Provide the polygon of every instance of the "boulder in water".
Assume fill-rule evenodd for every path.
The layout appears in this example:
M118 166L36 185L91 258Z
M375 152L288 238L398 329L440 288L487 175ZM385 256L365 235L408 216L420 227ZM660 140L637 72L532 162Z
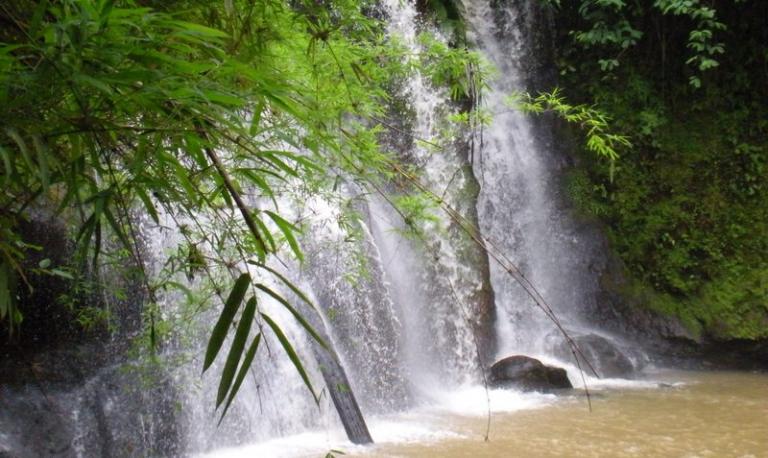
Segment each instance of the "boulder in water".
M514 355L502 359L493 364L490 370L489 383L494 387L500 387L521 389L525 391L538 391L547 392L558 389L568 389L573 387L564 369L545 365L539 360L523 355Z
M583 370L590 373L589 365L593 367L600 377L612 378L619 377L628 377L633 375L637 369L625 350L621 348L610 339L593 333L572 336L573 341L582 353L579 357L579 361ZM555 347L555 355L564 360L572 360L573 356L570 345L564 341ZM590 365L585 364L584 357L588 361Z

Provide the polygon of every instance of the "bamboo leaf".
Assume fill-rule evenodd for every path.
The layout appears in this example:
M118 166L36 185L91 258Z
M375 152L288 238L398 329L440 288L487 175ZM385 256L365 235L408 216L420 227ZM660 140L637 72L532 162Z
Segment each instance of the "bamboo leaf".
M262 263L254 261L248 261L248 263L256 266L262 269L266 270L276 277L291 290L295 294L303 301L312 308L317 311L317 308L311 300L296 286L289 280L284 276L274 269Z
M48 158L50 155L46 145L39 135L32 135L33 142L37 155L37 161L41 183L44 191L47 191L50 185L50 176Z
M139 185L134 188L137 195L143 203L145 208L154 222L159 225L159 217L156 209L154 205L145 190L143 186Z
M266 225L258 216L254 215L252 217L254 221L259 227L262 232L262 236L265 238L268 245L272 252L276 252L277 248L275 241Z
M0 158L1 158L6 172L3 178L7 178L11 176L14 172L14 168L12 164L11 157L12 157L8 150L4 148L0 145Z
M294 349L280 328L269 316L264 313L259 314L269 326L275 334L283 348L299 374L312 395L316 403L320 402L314 390L304 367Z
M86 220L81 227L77 234L75 238L76 243L86 245L88 244L91 238L97 223L97 215L95 210Z
M6 132L14 141L17 145L22 156L30 171L34 171L36 167L33 161L29 152L26 144L21 136L17 130L13 128L6 128Z
M251 280L249 273L243 273L236 281L225 303L224 307L213 330L208 344L204 360L203 373L208 369L215 359L225 339L227 332L244 297Z
M298 228L297 228L279 215L269 210L263 211L271 218L282 232L295 255L302 262L304 259L302 251L296 239L293 234L294 232L298 232Z
M255 295L248 300L239 323L229 351L221 377L218 389L216 404L217 409L225 399L230 389L248 337L255 313L257 301Z
M224 407L223 411L219 420L219 425L227 413L227 412L235 396L239 390L251 366L261 340L261 332L255 338L246 353L235 380Z
M287 300L263 284L257 282L254 286L268 294L283 305L295 318L301 325L312 337L320 345L328 351L330 348L325 341L306 320Z
M115 218L110 209L108 205L103 208L102 214L106 219L109 224L112 228L115 233L118 237L120 241L126 249L132 250L132 244L129 238L116 218Z
M185 296L188 302L192 303L194 299L194 294L190 288L178 282L174 281L166 281L163 286L171 287L175 288L181 291Z

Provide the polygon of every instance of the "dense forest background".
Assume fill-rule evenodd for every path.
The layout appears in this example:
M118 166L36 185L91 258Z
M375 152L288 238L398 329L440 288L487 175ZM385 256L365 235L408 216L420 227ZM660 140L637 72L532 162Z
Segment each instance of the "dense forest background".
M614 128L631 138L632 145L615 164L615 170L589 153L581 154L578 166L572 171L567 187L581 211L601 221L632 282L622 286L623 292L655 310L681 318L693 332L720 339L756 339L768 336L768 130L768 2L756 0L658 0L650 1L597 0L545 1L554 17L556 60L561 88L572 101L596 106L611 118Z

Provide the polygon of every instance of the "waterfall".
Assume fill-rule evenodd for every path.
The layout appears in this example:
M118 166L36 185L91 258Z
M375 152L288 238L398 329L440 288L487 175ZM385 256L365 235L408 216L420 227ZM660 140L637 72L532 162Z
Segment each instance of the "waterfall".
M320 312L310 320L336 351L336 358L320 352L293 317L277 302L264 299L259 306L276 320L295 347L321 400L316 404L277 339L268 332L247 378L220 428L214 402L223 357L200 379L201 357L218 310L215 298L197 315L189 315L180 292L160 295L162 318L184 325L184 335L171 340L161 352L167 366L151 374L162 381L162 388L142 393L140 381L122 379L115 368L90 378L84 389L59 396L74 422L75 456L121 446L123 435L108 431L139 421L137 454L226 454L229 449L301 434L317 434L309 442L332 443L344 440L342 425L349 426L334 406L339 389L353 392L364 418L378 420L405 411L438 404L459 410L484 413L485 396L480 387L483 371L496 357L520 353L555 359L560 341L551 322L500 266L490 263L487 256L456 223L436 209L417 240L402 235L409 223L381 196L372 195L353 182L342 182L334 196L295 194L280 204L306 223L305 265L274 266L303 288L317 303ZM426 76L414 71L392 95L404 108L391 114L392 122L401 127L386 143L405 161L423 171L420 180L465 218L478 224L482 234L517 264L550 304L570 332L596 333L583 314L594 305L598 287L594 267L603 261L597 244L573 222L558 188L562 161L533 122L503 103L511 92L527 89L531 78L522 64L532 58L525 30L531 7L511 1L464 0L469 41L493 63L499 74L483 97L483 108L493 115L492 124L484 128L481 142L470 155L466 138L443 139L434 147L446 116L459 110L446 91L433 86ZM149 272L156 277L184 244L182 222L162 214L159 226L143 218L142 230L154 261ZM417 55L421 48L417 32L431 26L420 22L414 1L382 0L381 9L388 19L387 33ZM533 402L518 393L494 393L494 398L525 406ZM201 230L212 230L213 223L200 214ZM143 404L151 404L152 416L137 413ZM132 397L118 395L127 386L139 392ZM179 274L178 283L201 286ZM91 409L93 403L108 403L110 408ZM93 428L111 440L94 438ZM115 381L106 388L97 388L103 380ZM231 272L221 272L222 278L231 279ZM328 377L329 365L338 377Z
M531 122L530 118L509 106L506 101L512 93L529 90L531 75L524 73L529 61L537 57L530 53L531 35L521 33L530 28L531 8L528 2L491 2L467 0L465 4L469 41L488 58L498 71L499 76L490 82L489 90L483 96L484 106L493 116L492 124L484 130L482 145L474 159L473 169L481 188L477 206L482 233L513 261L547 301L561 321L572 331L589 329L582 312L592 307L598 288L593 264L601 261L593 240L579 232L563 203L559 187L561 159ZM497 330L501 354L518 353L546 354L551 352L547 336L553 335L554 325L499 265L491 265L491 277L499 316Z

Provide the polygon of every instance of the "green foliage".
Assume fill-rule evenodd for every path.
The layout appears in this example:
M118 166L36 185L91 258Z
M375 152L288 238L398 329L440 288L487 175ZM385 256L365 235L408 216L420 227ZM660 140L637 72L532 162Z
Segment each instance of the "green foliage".
M421 33L418 40L427 51L421 55L420 69L424 74L429 76L434 84L439 87L448 87L452 100L469 100L474 104L477 100L478 96L483 89L489 74L489 65L478 53L469 51L465 48L453 48L428 33Z
M206 352L204 369L208 369L234 330L216 402L226 413L258 349L264 331L273 333L311 391L309 376L279 325L259 309L259 298L270 297L286 308L321 346L322 340L282 292L252 280L260 272L312 307L301 291L266 263L273 255L285 250L302 262L301 226L279 207L279 197L298 185L306 193L336 193L339 176L376 190L396 176L396 158L378 144L387 127L388 89L417 67L458 98L474 98L482 86L481 64L475 54L451 48L423 35L424 51L415 55L385 34L382 22L366 14L376 3L341 0L332 3L234 0L212 5L203 1L66 0L56 1L11 0L0 5L0 187L0 320L13 332L23 320L16 301L18 287L33 288L26 280L29 271L57 276L72 276L78 286L86 276L46 265L26 266L29 249L17 226L34 210L50 208L71 226L79 269L94 273L110 263L136 266L138 281L148 295L142 338L152 353L181 326L190 326L194 314L216 303L225 303ZM147 275L135 212L144 212L156 225L175 224L185 241L156 276ZM164 315L161 305L164 294L181 293L189 302L178 322ZM401 203L414 218L423 214L415 199ZM179 275L201 284L187 287ZM101 315L83 313L92 322Z
M598 157L608 159L610 167L612 181L615 162L620 156L618 150L631 148L631 144L627 136L615 133L611 129L609 125L609 117L604 113L594 108L583 105L571 105L560 94L560 90L556 89L549 93L540 93L534 97L527 93L517 93L510 96L508 103L514 107L528 113L541 114L547 112L554 113L557 117L577 126L585 132L585 148Z
M705 4L699 0L659 0L639 2L629 2L622 0L579 0L565 1L542 0L547 4L555 8L567 24L562 32L568 34L574 44L582 47L584 51L568 52L573 56L591 55L602 71L608 73L618 68L622 61L631 58L630 49L641 47L647 42L661 47L664 60L668 51L685 47L690 53L682 60L693 70L688 79L690 85L696 89L702 86L701 74L719 66L718 56L725 52L725 44L717 36L727 30L726 24L719 19L713 2ZM669 18L674 18L672 26L679 30L667 30Z
M559 25L558 53L575 72L565 65L561 84L575 100L595 105L613 120L612 125L620 134L632 137L633 148L625 152L616 164L614 180L610 168L587 154L581 155L579 167L572 172L568 190L580 209L604 222L613 247L636 282L636 292L642 290L650 307L679 317L693 330L721 338L765 338L767 296L763 287L768 247L768 214L765 210L768 151L768 115L764 44L766 37L764 21L768 5L762 2L713 2L706 5L695 2L654 2L653 9L664 8L661 16L645 14L642 41L622 54L622 65L614 69L609 79L595 64L578 64L594 56L593 51L575 47L568 32L574 24L574 12L565 7L557 12ZM708 64L692 76L686 53L692 50L703 59L717 55L718 67ZM701 77L701 87L696 91L689 80L691 76ZM648 5L638 4L635 8L647 12ZM679 42L683 32L690 42ZM696 41L704 47L689 44Z

